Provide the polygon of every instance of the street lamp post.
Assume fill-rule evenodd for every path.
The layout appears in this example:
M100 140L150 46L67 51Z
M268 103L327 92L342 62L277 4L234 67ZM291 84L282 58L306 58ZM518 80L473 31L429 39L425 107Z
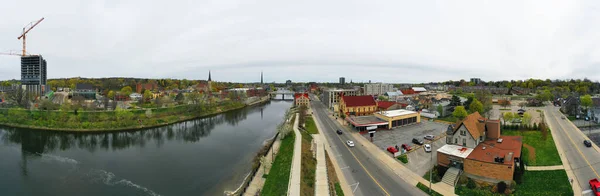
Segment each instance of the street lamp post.
M430 171L429 186L429 192L431 196L432 193L432 171L434 167L433 158L432 160L433 156L433 152L431 152L430 160L431 160L432 165Z

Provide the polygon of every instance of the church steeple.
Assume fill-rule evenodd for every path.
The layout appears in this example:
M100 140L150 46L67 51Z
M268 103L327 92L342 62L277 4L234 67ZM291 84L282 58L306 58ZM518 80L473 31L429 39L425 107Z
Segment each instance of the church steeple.
M259 83L263 84L263 72L261 70L261 82Z
M208 81L212 81L211 78L211 73L209 69L209 72Z

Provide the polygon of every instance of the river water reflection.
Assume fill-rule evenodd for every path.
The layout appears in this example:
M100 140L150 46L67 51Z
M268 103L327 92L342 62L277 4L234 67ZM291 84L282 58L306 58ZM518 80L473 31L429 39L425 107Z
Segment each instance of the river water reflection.
M89 134L40 131L0 127L0 195L189 195L223 195L223 191L235 189L250 170L250 161L265 141L274 135L277 124L281 122L286 110L291 106L291 102L283 101L273 101L265 104L246 108L209 117L141 131Z

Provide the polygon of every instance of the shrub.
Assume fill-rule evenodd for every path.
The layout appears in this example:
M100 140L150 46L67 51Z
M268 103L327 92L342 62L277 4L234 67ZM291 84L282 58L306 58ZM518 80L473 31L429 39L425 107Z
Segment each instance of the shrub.
M401 161L401 162L406 164L407 162L408 164L408 158L406 154L399 156L397 159Z
M497 192L500 193L504 193L507 187L507 184L503 181L502 181L498 183L497 186Z
M462 175L459 177L458 184L463 185L467 183L468 182L468 178L464 175Z
M472 189L476 188L476 184L475 183L471 178L468 178L467 183L467 188Z

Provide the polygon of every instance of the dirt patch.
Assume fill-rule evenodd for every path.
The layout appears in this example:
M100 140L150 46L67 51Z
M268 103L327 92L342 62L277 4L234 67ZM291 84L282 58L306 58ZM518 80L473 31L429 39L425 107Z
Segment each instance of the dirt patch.
M339 183L334 167L326 151L325 151L327 167L328 180L329 186L329 191L332 196L336 195L335 192L335 183Z
M535 163L535 156L536 158L535 148L527 144L523 144L524 147L528 149L529 154L528 157L530 162Z

